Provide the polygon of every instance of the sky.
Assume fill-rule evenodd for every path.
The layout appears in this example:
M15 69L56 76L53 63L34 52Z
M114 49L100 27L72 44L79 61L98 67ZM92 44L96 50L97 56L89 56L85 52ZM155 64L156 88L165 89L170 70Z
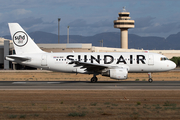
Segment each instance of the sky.
M128 12L129 10L131 19L135 20L135 28L129 29L129 33L138 35L143 36L152 36L167 37L171 34L177 34L180 30L180 0L0 0L0 36L9 35L8 23L12 22L16 22L20 24L26 31L28 33L36 31L42 31L51 33L58 34L58 18L61 18L60 25L60 35L67 35L67 26L70 26L69 31L69 35L74 35L91 36L99 33L106 32L119 32L120 30L114 27L113 21L118 19L118 13L125 7Z

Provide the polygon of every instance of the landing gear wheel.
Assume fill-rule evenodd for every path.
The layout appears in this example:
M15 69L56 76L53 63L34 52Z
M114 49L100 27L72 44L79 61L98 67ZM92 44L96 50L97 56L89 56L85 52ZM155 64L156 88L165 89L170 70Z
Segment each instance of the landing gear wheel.
M150 77L148 81L151 83L153 82L153 81Z
M92 77L91 80L92 84L93 83L97 82L97 77Z
M149 83L152 83L153 82L151 74L152 73L148 73L149 78L148 82L149 80Z

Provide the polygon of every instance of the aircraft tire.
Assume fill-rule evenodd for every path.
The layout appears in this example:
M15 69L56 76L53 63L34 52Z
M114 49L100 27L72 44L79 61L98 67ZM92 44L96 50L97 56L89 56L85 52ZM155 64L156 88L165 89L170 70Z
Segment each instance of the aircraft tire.
M93 83L97 82L97 77L92 77L91 80L92 84Z
M150 77L148 81L151 83L153 82L153 81Z

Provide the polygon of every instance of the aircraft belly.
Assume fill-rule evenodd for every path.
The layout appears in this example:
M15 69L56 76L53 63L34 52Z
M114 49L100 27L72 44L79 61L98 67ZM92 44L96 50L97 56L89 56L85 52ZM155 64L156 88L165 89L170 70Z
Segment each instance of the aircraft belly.
M62 62L55 62L55 64L53 63L49 64L49 66L50 70L64 72L72 72L73 68L73 66Z

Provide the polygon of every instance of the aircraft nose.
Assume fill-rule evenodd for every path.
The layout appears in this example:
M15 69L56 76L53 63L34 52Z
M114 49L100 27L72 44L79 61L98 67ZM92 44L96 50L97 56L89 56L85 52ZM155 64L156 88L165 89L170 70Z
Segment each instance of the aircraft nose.
M174 69L176 68L176 64L173 62L171 62L171 68Z

